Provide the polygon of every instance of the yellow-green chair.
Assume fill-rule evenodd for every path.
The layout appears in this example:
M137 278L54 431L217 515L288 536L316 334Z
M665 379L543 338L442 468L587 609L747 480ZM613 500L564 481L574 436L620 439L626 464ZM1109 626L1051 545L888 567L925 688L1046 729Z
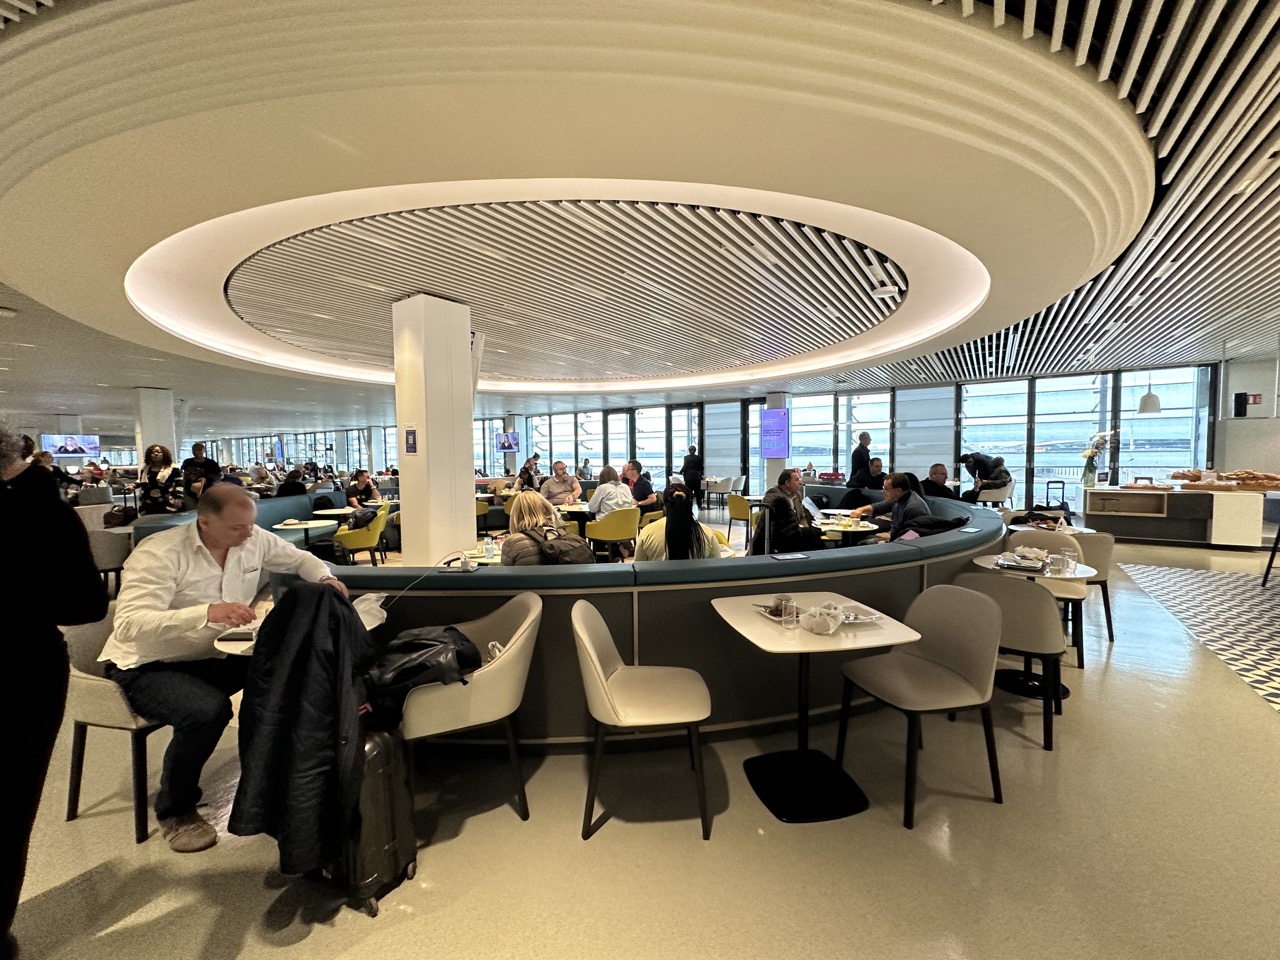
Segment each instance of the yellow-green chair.
M657 510L642 514L639 523L639 528L642 529L651 523L661 519L664 515L663 511Z
M752 513L749 501L737 494L729 494L727 499L729 519L725 534L731 536L733 522L738 519L748 525L748 540L752 522Z
M334 539L349 556L356 551L369 550L372 564L377 567L377 553L381 546L382 536L389 516L390 504L385 504L379 508L375 517L368 526L354 530L343 527L335 533Z
M477 536L481 535L487 527L487 521L490 504L488 500L476 500L476 520Z
M608 544L619 543L634 543L638 535L640 518L640 510L637 506L616 510L597 520L587 522L585 526L585 537L594 545L600 543Z

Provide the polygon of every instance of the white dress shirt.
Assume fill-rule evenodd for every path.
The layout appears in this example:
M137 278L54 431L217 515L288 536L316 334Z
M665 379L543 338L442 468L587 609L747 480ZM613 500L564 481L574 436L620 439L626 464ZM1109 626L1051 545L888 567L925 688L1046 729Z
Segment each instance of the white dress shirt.
M598 484L588 503L588 510L598 518L616 510L635 506L635 501L629 488L620 482L616 481Z
M114 628L99 658L126 669L155 661L182 661L224 656L214 648L214 640L231 627L207 622L208 605L220 602L251 604L268 572L292 572L311 582L332 575L326 563L256 525L245 544L229 549L224 568L219 566L199 537L196 521L148 536L134 549L123 566L122 585L115 605Z

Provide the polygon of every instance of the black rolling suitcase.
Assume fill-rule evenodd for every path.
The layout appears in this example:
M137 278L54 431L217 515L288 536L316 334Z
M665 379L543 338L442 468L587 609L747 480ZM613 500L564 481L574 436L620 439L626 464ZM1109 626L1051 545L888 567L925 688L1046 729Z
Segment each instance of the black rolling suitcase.
M378 912L378 900L402 881L412 879L416 872L417 845L412 819L412 799L405 743L397 734L379 731L366 733L364 745L365 764L359 803L359 821L344 847L343 858L335 878L350 896L374 918Z

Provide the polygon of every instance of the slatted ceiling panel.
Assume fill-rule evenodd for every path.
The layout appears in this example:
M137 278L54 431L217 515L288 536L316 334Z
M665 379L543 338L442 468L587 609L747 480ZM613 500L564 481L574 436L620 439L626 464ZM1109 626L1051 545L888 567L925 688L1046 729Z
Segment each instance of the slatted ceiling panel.
M1196 4L1201 4L1205 0L1179 0L1175 13L1160 42L1156 56L1134 104L1135 113L1141 114L1146 112L1157 87L1158 80L1163 77L1176 48L1189 21Z
M392 213L309 231L266 248L240 265L226 284L228 301L245 320L269 336L338 356L360 356L391 363L389 318L393 301L422 290L468 302L476 326L487 334L485 377L516 379L589 379L622 365L628 377L646 377L763 362L826 347L864 332L892 313L893 306L869 296L875 277L888 273L905 281L900 267L872 250L814 227L738 211L623 201L481 204Z
M24 14L33 16L39 13L42 9L54 6L54 0L0 0L0 29L4 29L7 23L21 21Z

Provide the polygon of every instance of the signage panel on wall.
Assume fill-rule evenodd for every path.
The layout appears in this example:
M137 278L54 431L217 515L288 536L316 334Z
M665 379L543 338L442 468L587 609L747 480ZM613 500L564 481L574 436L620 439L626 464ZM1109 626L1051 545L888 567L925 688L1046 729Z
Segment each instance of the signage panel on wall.
M761 456L767 459L787 459L790 455L789 412L786 408L761 410Z
M416 426L406 426L404 429L404 451L405 455L417 455L418 451L418 445L417 430Z

